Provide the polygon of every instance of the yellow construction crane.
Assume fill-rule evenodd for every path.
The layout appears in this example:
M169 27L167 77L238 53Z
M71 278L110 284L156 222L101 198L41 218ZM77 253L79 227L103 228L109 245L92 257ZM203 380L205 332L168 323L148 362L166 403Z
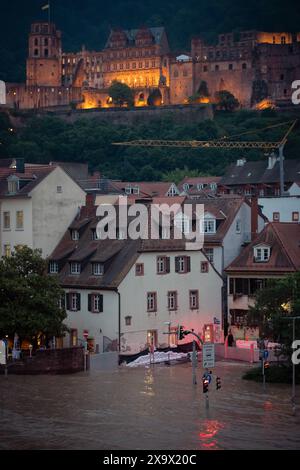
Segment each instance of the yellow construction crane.
M230 137L239 137L242 135L251 134L272 128L279 127L289 124L291 125L281 140L276 142L260 141L243 141L229 140L228 136L220 139L207 141L195 140L188 141L166 140L135 140L127 142L123 142L113 143L113 145L121 146L140 147L159 147L192 148L241 149L262 149L272 151L278 149L280 165L280 191L282 196L284 193L284 176L283 159L284 161L283 151L289 135L297 123L297 119L295 120L281 123L263 128L263 129L249 131Z

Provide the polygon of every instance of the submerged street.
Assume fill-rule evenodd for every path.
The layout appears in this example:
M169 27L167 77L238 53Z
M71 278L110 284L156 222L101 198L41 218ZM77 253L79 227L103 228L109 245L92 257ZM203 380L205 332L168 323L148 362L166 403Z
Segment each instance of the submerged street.
M265 393L262 384L241 380L242 373L251 366L244 364L219 362L214 370L214 377L209 389L210 409L206 410L201 378L202 368L198 368L198 387L192 387L192 372L190 363L173 366L157 365L146 368L121 368L117 370L100 371L64 376L0 376L0 449L113 449L174 449L199 450L238 449L300 449L300 390L297 388L298 417L292 416L290 403L291 387L287 385L267 385ZM220 391L215 391L215 379L218 374L221 378L222 386Z

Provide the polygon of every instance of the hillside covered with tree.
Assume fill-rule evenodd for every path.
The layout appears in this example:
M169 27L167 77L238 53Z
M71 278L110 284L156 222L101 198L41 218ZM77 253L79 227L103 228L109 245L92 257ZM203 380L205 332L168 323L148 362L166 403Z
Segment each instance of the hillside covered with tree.
M200 35L206 40L212 42L216 40L218 34L223 32L253 29L269 31L298 31L300 22L300 9L297 0L287 0L283 2L279 0L254 0L250 2L241 2L241 0L187 0L183 2L179 0L142 0L116 0L112 2L105 2L101 0L51 0L52 18L63 33L63 48L67 51L75 51L80 49L84 43L88 49L100 50L104 47L110 27L121 27L125 29L137 28L144 24L150 26L165 26L173 50L190 50L190 40L193 35ZM47 19L47 12L41 11L41 6L45 4L46 0L15 0L1 5L0 52L0 79L11 82L16 82L24 81L25 73L25 61L27 53L27 36L31 23L36 20Z
M175 123L171 115L160 119L151 120L134 125L119 125L101 121L96 118L78 120L73 123L69 123L57 117L30 118L26 126L17 130L13 130L6 114L0 114L0 157L24 157L27 162L38 163L47 163L51 161L63 161L88 162L91 171L98 170L108 177L126 180L168 180L179 181L186 175L208 174L221 176L228 164L242 157L253 160L266 158L261 150L243 150L168 148L142 148L113 146L112 143L138 139L203 140L208 140L244 134L234 140L259 140L280 141L288 127L288 124L283 127L273 127L263 132L265 127L292 120L297 114L278 113L270 110L259 112L242 110L231 113L217 112L214 120L207 120L193 124ZM299 158L300 152L299 121L285 146L285 158Z

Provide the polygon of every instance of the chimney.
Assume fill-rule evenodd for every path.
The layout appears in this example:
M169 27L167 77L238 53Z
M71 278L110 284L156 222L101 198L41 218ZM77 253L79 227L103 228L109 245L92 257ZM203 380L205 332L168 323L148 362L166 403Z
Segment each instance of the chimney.
M19 158L17 159L16 160L16 172L19 173L25 173L25 165L24 158Z
M93 217L95 214L95 195L91 193L87 193L86 196L86 211L87 217Z
M256 195L251 198L251 241L252 241L256 238L258 231L258 199Z

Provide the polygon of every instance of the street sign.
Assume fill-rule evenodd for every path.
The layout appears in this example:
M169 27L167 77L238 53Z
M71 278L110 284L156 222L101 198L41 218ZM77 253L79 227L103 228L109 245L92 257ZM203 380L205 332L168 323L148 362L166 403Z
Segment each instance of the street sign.
M4 341L0 341L0 364L2 365L6 365L6 343Z
M212 343L204 343L203 346L203 367L206 368L213 368L215 365L215 345Z
M221 323L221 321L216 317L214 317L214 324L216 325L220 325Z
M268 350L264 350L263 356L265 360L266 359L267 359L269 355L269 354Z

